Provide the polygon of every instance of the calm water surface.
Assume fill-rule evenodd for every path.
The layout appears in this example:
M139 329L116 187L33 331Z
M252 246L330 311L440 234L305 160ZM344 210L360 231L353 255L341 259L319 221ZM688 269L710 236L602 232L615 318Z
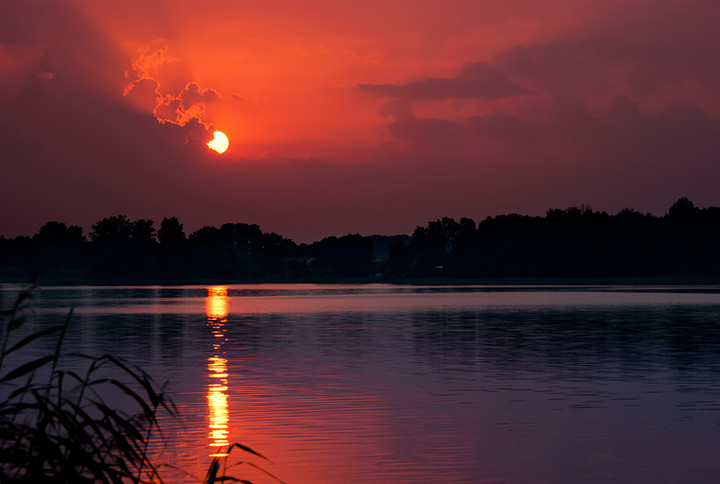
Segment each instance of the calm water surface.
M422 482L633 483L720 482L720 287L417 287L382 285L242 285L206 287L51 287L38 289L26 332L58 323L72 304L76 309L65 349L95 354L112 352L144 367L160 382L168 381L184 420L163 419L170 445L157 449L158 459L202 476L211 458L228 442L241 442L268 456L272 462L260 465L289 483ZM257 482L271 482L268 477L243 464L234 474ZM10 303L17 287L0 285L3 306ZM79 364L68 358L67 367ZM169 482L183 480L175 474Z

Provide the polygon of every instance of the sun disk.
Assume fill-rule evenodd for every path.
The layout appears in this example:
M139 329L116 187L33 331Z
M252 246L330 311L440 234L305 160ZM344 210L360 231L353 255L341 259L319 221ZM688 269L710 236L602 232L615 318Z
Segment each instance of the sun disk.
M228 149L229 145L229 140L227 136L223 132L219 131L213 131L214 139L208 142L207 145L209 148L215 151L220 154L224 153Z

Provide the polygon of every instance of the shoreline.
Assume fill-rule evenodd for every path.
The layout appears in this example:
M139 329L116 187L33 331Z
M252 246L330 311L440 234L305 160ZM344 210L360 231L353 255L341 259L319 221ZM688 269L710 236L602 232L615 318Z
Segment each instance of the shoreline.
M163 279L125 279L55 278L39 278L35 280L24 278L0 278L0 285L31 285L52 287L61 286L194 286L235 285L293 284L352 285L384 284L402 286L579 286L720 286L720 278L704 277L681 277L665 276L663 277L616 277L528 278L441 278L437 277L427 278L392 278L378 277L356 278L307 278L288 280L265 278Z

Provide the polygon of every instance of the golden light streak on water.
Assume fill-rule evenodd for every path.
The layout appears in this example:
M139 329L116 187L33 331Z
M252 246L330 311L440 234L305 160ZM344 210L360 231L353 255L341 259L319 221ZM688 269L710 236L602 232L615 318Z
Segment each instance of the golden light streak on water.
M214 337L213 348L215 355L208 359L209 382L207 395L208 403L208 437L210 441L209 445L212 449L209 457L223 457L229 454L222 452L223 447L229 446L229 431L228 383L229 375L227 368L228 360L222 357L221 348L226 339L224 326L227 321L228 308L227 297L227 287L223 286L208 287L208 296L206 300L206 312L208 319L208 324Z
M228 385L227 360L220 357L210 357L208 366L211 382L208 388L208 392L209 420L208 421L210 445L213 449L210 457L222 457L228 454L221 452L222 448L229 445L229 418L228 399L227 395Z
M206 299L206 313L209 320L214 320L225 319L228 313L227 294L227 286L215 286L208 288L208 296Z

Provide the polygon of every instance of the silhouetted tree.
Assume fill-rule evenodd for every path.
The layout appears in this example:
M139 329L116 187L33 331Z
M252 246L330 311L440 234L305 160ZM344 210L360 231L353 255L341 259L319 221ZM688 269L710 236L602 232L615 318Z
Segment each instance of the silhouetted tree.
M672 205L667 214L672 218L686 218L696 216L701 211L695 207L694 203L687 198L686 197L682 197Z
M297 271L296 267L295 258L297 250L297 245L291 240L283 237L275 233L263 233L260 239L257 251L256 263L264 275L278 275L285 278L289 275L293 279Z
M474 220L467 218L462 218L460 222L448 217L431 222L425 227L416 227L410 245L405 254L408 263L407 272L412 275L447 275L455 272L458 263L462 263L456 257L468 250L468 244L476 229ZM401 247L396 247L396 253Z
M37 273L38 269L38 265L33 248L33 242L31 238L26 236L20 236L10 239L0 238L0 272L5 278L25 280Z
M411 275L412 265L412 254L410 253L409 246L404 240L398 240L390 246L386 265L388 276L394 279L401 278Z
M90 234L90 238L93 244L108 245L117 245L129 242L132 236L131 222L125 215L119 215L105 218L92 225L92 230Z
M374 273L374 259L372 242L358 234L349 234L341 237L327 237L316 243L312 247L315 257L311 265L320 277L368 277Z
M221 226L221 230L224 235L230 244L230 258L228 262L233 273L237 275L249 275L258 276L261 271L257 263L261 249L262 232L257 224L233 223L228 223Z
M40 277L47 276L54 276L63 273L67 276L84 277L88 269L87 256L87 242L83 234L82 228L78 226L68 226L64 223L52 221L42 226L37 234L33 235L33 241L38 272Z
M141 278L147 277L155 273L157 256L156 251L157 247L156 235L152 221L141 219L133 222L123 215L119 215L102 219L92 226L90 237L92 242L93 262L93 270L100 277L118 277Z
M67 245L82 244L85 240L82 227L77 226L72 226L68 227L65 223L51 221L42 226L37 234L33 238L39 243L44 246L59 245Z
M391 245L392 237L363 237L357 234L325 238L311 245L296 243L275 233L263 233L258 225L241 223L222 224L221 228L206 226L186 237L178 217L164 218L157 234L150 219L132 221L122 215L105 218L94 224L87 241L79 227L53 221L43 225L33 237L0 238L0 278L23 279L38 269L41 276L58 279L146 280L155 279L205 279L326 280L369 277L379 270L385 271L391 279L414 277L471 277L475 278L534 277L550 278L675 276L702 277L720 277L720 207L697 208L688 198L679 198L662 218L627 208L612 216L585 206L548 210L544 218L513 214L488 217L478 224L468 218L457 220L446 217L416 228L412 237L404 236ZM387 261L375 261L373 239L382 242Z
M171 246L183 244L186 240L186 236L183 229L183 224L180 223L177 217L174 216L170 218L164 217L157 235L159 243L163 246Z
M138 244L149 244L153 245L157 242L156 233L151 220L144 219L140 219L131 223L131 239Z
M210 226L205 226L190 234L188 238L188 253L191 257L188 261L190 274L194 276L205 277L211 277L215 275L224 277L228 277L232 272L229 266L230 262L232 247L231 243L219 228Z
M399 244L393 247L388 263L389 273L393 276L525 277L562 277L720 276L720 209L713 207L699 210L685 197L675 203L665 217L660 218L626 208L614 216L594 211L588 206L549 210L544 218L523 216L515 214L487 217L472 231L469 223L460 231L461 224L447 218L428 223L427 227L418 227L409 246Z
M163 218L157 236L159 243L159 264L162 275L167 278L176 278L188 274L186 247L187 241L183 228L177 217L174 216L170 218Z

